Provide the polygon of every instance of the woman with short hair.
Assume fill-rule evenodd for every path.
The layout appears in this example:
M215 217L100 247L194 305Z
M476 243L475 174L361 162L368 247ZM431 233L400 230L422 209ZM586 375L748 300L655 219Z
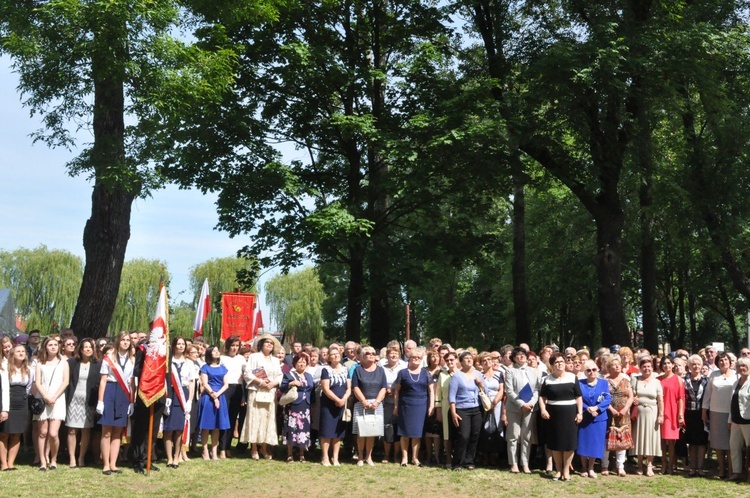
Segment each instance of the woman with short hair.
M742 479L742 473L745 461L743 449L750 446L750 383L748 379L750 372L750 358L742 357L736 361L738 377L733 388L730 410L731 414L730 445L732 473L727 481L738 481Z
M356 400L353 412L353 433L357 435L358 466L362 466L366 463L373 466L372 453L375 437L382 437L384 433L383 414L382 402L385 397L387 383L383 369L377 363L377 354L371 346L361 346L362 361L354 370L352 376L352 389Z
M90 434L95 422L95 411L98 394L101 367L95 356L95 345L93 339L85 338L76 347L73 358L68 359L70 380L66 394L66 401L68 402L66 424L68 431L67 441L70 467L85 466L85 456L89 446ZM77 430L81 430L80 448L76 461Z
M328 350L327 355L328 363L321 372L321 388L323 396L321 400L319 433L321 441L322 461L322 466L339 466L339 458L340 442L346 435L346 423L343 419L346 408L347 401L351 394L351 381L348 377L347 370L341 363L341 350L337 347L332 345ZM332 448L332 455L329 453Z
M285 374L281 383L279 390L285 394L295 386L297 390L297 397L283 408L284 420L282 431L282 444L287 445L287 462L294 462L293 448L297 446L299 453L299 462L305 462L305 452L311 445L310 426L311 417L310 408L315 396L314 381L311 374L306 372L308 365L309 355L303 351L293 356L292 363L293 370Z
M602 474L606 476L609 472L609 451L616 451L616 467L618 476L625 477L626 473L624 467L627 450L632 447L632 439L630 410L633 400L633 393L629 378L622 370L622 364L619 357L615 356L610 358L607 364L608 373L607 378L609 385L611 397L611 403L608 408L609 416L607 447L602 460Z
M454 374L450 381L448 398L450 405L452 423L456 427L453 457L453 470L458 471L463 469L474 470L476 466L474 462L482 421L482 410L479 403L479 388L484 386L482 375L473 368L474 359L471 351L464 351L459 355L460 370Z
M519 462L524 473L530 474L529 461L531 447L534 411L538 400L540 379L536 370L527 365L528 354L524 348L516 347L512 353L513 367L508 369L504 379L506 400L505 407L507 422L506 437L508 457L511 473L519 473Z
M686 401L685 408L685 442L688 446L689 455L688 459L689 467L688 477L695 477L702 470L708 441L708 436L702 418L702 410L703 398L707 388L708 378L700 372L704 364L703 359L698 355L691 355L688 361L688 373L685 378L685 397Z
M654 476L653 461L655 456L661 456L661 446L660 427L663 422L664 405L663 400L663 391L661 383L656 377L653 370L653 361L650 356L643 356L639 361L639 369L642 376L634 378L634 405L638 407L634 444L634 450L637 460L637 475L644 475L643 466L643 458L646 462L646 476Z
M719 353L715 359L718 369L709 375L708 382L702 405L702 421L709 426L709 439L711 448L716 451L718 466L718 478L726 478L728 452L730 448L729 443L729 429L731 400L733 393L733 388L737 379L736 373L730 369L731 360L726 353Z
M383 401L384 421L384 436L383 441L385 454L382 463L388 463L392 447L395 462L401 451L400 440L398 436L398 419L394 413L395 409L395 394L394 383L398 377L398 373L406 367L401 358L400 347L397 341L389 341L387 348L385 362L381 362L386 378L386 395Z
M409 444L411 448L411 464L420 467L423 465L419 462L419 450L426 417L431 416L434 409L434 392L432 387L433 381L428 371L422 368L423 349L415 348L408 353L408 366L400 371L393 385L395 405L394 414L398 419L398 430L401 446L401 467L407 467Z
M662 449L662 474L672 474L676 472L677 462L675 451L675 444L680 436L680 431L684 424L685 388L681 377L674 372L674 362L667 356L663 356L660 362L661 369L663 373L660 379L664 398L664 421L661 427Z
M199 426L201 430L201 440L203 447L203 452L202 456L204 460L219 460L220 431L229 429L231 425L228 415L228 404L224 394L228 388L230 375L226 366L221 364L221 351L216 346L209 346L206 351L205 363L200 370L200 379L203 390L200 402L200 417ZM209 455L209 447L208 443L209 431L211 435L211 452Z
M550 358L551 372L543 379L539 395L539 405L543 422L547 447L551 450L557 473L552 480L570 481L570 471L574 453L578 444L578 425L583 417L583 405L580 387L576 373L567 371L567 360L560 352L554 352Z
M251 354L248 359L244 372L244 376L247 386L247 412L240 439L242 443L252 443L251 458L257 461L260 457L257 445L261 445L260 451L265 459L272 459L272 455L268 451L267 446L277 446L278 438L276 419L276 391L282 380L283 376L280 359L273 352L283 349L276 339L270 334L261 334L256 340L254 349L259 352Z
M584 373L587 378L578 380L582 397L583 409L583 418L578 428L578 441L577 452L580 456L583 469L582 475L592 478L597 478L594 468L595 460L603 458L606 441L606 434L608 418L608 409L611 403L611 397L608 381L599 378L599 369L595 361L589 359L584 364Z

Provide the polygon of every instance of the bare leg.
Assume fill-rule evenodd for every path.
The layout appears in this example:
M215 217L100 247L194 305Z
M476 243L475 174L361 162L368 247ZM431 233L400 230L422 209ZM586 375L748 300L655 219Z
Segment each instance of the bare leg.
M174 449L174 455L172 461L175 466L179 464L182 452L182 441L183 431L174 431L172 438L172 441Z
M57 462L56 463L59 446L59 431L61 424L61 420L49 420L48 436L48 440L50 453L50 465L56 466Z
M570 470L572 467L572 463L574 455L574 451L562 451L563 457L563 467L564 465L563 478L566 479L570 479Z
M211 442L212 446L211 451L213 460L219 460L218 451L219 443L220 429L213 429L211 433Z
M9 468L8 461L8 446L9 434L0 434L0 470L5 470Z
M555 467L557 471L554 479L559 479L563 474L563 451L552 451L552 455L554 462Z
M21 434L12 434L9 438L8 452L7 463L9 468L14 468L15 460L20 449Z
M46 468L47 464L46 451L46 445L48 432L48 428L49 420L40 421L38 427L38 436L36 440L37 444L37 449L39 456L39 462L40 468Z
M358 462L363 462L364 455L365 449L365 440L366 438L359 436L357 436L357 444Z
M67 437L67 442L69 458L71 468L76 467L76 461L75 457L77 442L77 430L73 428L68 428Z
M102 426L102 435L100 444L101 454L103 462L103 471L110 471L110 451L112 431L112 426Z
M202 452L202 456L203 460L210 460L209 451L209 442L208 444L209 430L204 428L201 432ZM257 450L256 445L253 444L253 455L257 455Z
M421 438L411 438L412 460L413 465L420 465L419 458L419 453L421 441Z
M113 471L119 470L117 468L117 460L118 460L121 441L122 432L123 428L119 427L112 427L112 436L110 441L109 462L110 469Z
M173 443L173 431L164 431L163 438L164 444L167 460L167 465L170 466L174 464L173 457L174 452Z
M366 437L365 440L365 461L369 464L373 465L372 457L372 453L374 445L375 437Z
M335 438L331 440L333 447L332 458L332 462L334 466L338 466L339 464L339 453L341 444L341 440L337 438Z
M400 437L401 455L401 465L406 465L408 462L408 456L409 438L402 436Z
M85 457L89 447L90 439L91 429L81 429L81 438L79 452L79 456L77 464L79 466L85 466Z
M322 454L322 462L321 460L322 465L326 466L330 465L329 453L330 449L330 442L331 442L330 438L320 438Z

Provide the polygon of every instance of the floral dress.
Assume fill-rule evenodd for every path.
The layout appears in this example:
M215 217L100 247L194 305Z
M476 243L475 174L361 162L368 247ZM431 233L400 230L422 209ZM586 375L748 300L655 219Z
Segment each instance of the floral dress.
M631 448L633 444L632 438L630 414L622 415L614 415L610 414L607 438L608 436L607 450L622 450ZM626 405L628 397L627 391L630 386L630 382L628 377L623 376L618 383L608 379L612 399L611 406L613 409L620 410Z
M286 406L283 411L284 421L282 435L282 444L300 448L305 450L309 448L311 444L311 438L310 434L311 426L311 404L314 400L314 382L312 376L308 373L299 376L296 372L290 372L285 374L280 389L283 393L289 390L288 384L294 380L299 380L301 384L297 389L298 395L297 400Z

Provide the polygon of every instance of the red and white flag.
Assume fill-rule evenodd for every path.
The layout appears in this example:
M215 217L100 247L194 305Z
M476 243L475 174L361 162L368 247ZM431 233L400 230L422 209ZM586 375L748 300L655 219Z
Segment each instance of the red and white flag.
M256 313L253 328L253 338L257 337L260 329L264 329L264 327L262 315L260 308L259 307Z
M211 310L209 286L208 279L206 278L203 284L197 308L193 327L194 331L193 337L203 336L203 324Z
M167 366L168 324L168 314L166 288L162 286L160 292L154 317L150 331L149 342L144 351L144 357L138 395L147 407L152 404L165 394Z

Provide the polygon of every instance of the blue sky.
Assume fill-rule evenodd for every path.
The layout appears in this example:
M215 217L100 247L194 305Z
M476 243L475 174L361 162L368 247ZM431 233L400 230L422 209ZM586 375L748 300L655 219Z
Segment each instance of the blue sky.
M79 152L60 149L50 149L43 143L33 144L29 135L42 126L38 116L31 118L29 110L23 107L17 90L18 78L12 71L8 57L0 57L0 249L11 250L21 247L33 248L43 244L52 249L63 249L84 258L82 243L83 228L90 214L90 200L92 185L85 177L69 177L64 165ZM136 258L158 259L166 262L171 276L170 301L192 300L189 289L189 270L191 266L216 257L233 256L237 250L251 241L247 236L230 239L226 233L214 229L218 219L215 208L215 196L202 194L194 190L181 190L171 186L153 193L151 198L135 200L132 211L131 234L125 260ZM269 313L261 295L261 307L267 328L271 328ZM83 132L80 137L84 142L92 139ZM211 288L212 295L228 289ZM271 275L273 271L265 274L261 284Z

